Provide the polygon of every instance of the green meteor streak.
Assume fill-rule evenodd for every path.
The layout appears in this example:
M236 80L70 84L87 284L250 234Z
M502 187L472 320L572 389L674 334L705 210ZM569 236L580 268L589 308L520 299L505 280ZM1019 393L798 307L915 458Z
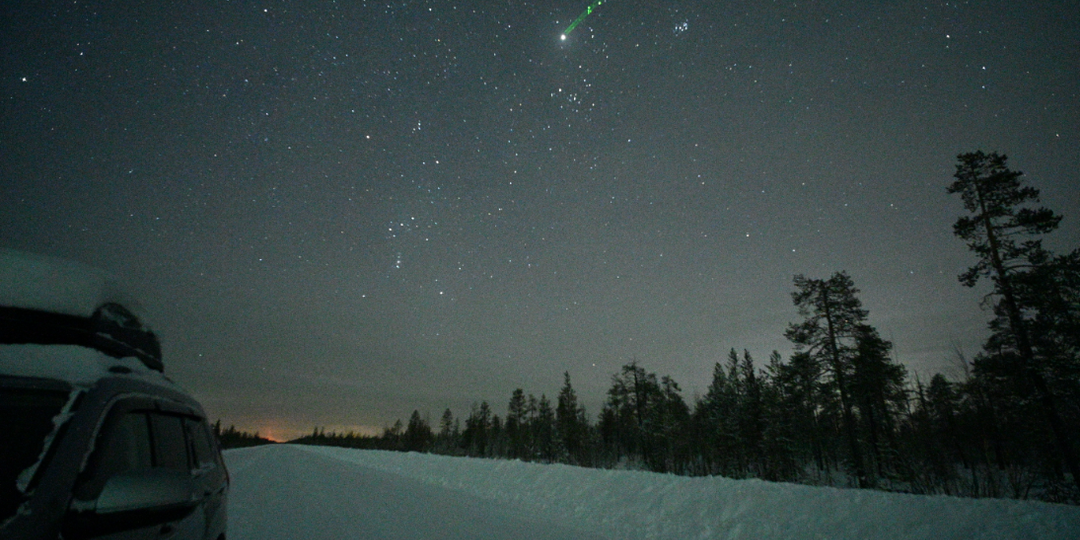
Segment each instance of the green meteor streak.
M593 12L593 10L603 3L603 0L596 0L593 4L589 5L583 13L569 25L562 35L562 40L574 30L576 26L584 20L587 16Z

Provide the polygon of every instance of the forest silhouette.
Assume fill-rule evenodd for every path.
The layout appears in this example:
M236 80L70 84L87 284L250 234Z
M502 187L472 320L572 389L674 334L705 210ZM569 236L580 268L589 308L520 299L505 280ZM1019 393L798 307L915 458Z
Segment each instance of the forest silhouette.
M1074 504L1080 503L1080 475L1076 455L1080 430L1080 248L1063 255L1044 249L1041 238L1057 228L1062 218L1049 209L1037 207L1038 190L1025 184L1022 174L1009 169L1004 154L976 152L960 155L949 194L959 194L968 213L957 220L953 231L976 256L976 263L959 277L965 287L988 279L993 289L983 302L992 309L991 336L971 360L958 350L954 359L963 369L962 379L951 381L939 373L926 382L912 376L890 356L892 346L868 321L853 280L842 270L825 279L794 275L792 299L801 319L784 333L796 350L786 361L776 351L761 365L746 351L731 350L725 362L716 362L707 392L688 405L674 379L648 371L634 360L614 375L595 424L579 402L568 372L554 401L515 389L501 418L487 401L477 403L463 420L446 409L435 426L415 410L405 425L400 420L376 436L316 430L295 442L300 443L523 460L606 468L625 468L688 475L718 475L818 485L977 497L1031 498ZM230 430L236 445L261 442Z

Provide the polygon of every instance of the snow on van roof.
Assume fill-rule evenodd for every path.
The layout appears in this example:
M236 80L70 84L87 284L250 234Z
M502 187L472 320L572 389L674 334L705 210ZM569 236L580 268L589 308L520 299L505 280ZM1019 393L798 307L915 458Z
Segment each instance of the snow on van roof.
M125 296L113 280L99 270L83 264L59 258L0 248L0 305L90 318L98 307L108 303L118 303L130 307L133 302Z
M125 375L138 378L159 385L176 386L172 381L159 372L147 367L134 357L114 358L91 348L73 345L5 344L0 346L0 373L9 376L41 378L64 381L76 386L91 386L97 381L108 376Z
M135 356L152 369L163 371L160 344L155 334L127 308L134 303L122 293L116 282L99 270L76 262L0 248L0 324L0 338L5 343L69 344L89 347L117 358Z

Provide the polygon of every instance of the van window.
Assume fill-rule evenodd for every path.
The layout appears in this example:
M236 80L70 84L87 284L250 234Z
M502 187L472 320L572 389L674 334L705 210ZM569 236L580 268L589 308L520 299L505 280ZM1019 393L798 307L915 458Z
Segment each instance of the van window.
M108 479L115 475L127 472L148 469L153 467L149 419L147 413L139 411L128 411L112 415L105 424L97 441L87 469L75 492L76 497L83 500L94 500L100 493Z
M203 421L193 418L185 418L184 422L191 445L192 453L194 457L195 465L198 469L208 468L216 465L216 452L211 442L208 424Z
M212 452L209 457L199 456L201 443L187 433L203 433L205 439L205 425L182 416L120 406L114 409L105 423L97 441L87 467L75 489L76 498L83 500L92 500L98 497L108 479L118 474L153 468L162 468L185 471L191 471L196 458L214 460ZM203 430L193 429L201 426Z
M152 420L155 463L156 467L169 469L190 471L191 469L181 416L151 413Z
M0 523L14 514L18 507L26 498L24 491L29 480L27 473L45 453L47 440L56 427L54 420L61 412L69 397L68 392L23 388L2 387L0 391L0 458Z

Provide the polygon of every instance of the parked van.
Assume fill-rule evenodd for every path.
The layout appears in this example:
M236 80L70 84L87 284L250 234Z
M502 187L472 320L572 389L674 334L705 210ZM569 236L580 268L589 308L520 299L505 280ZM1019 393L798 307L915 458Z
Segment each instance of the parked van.
M226 532L226 507L229 479L217 442L199 403L165 376L158 339L129 308L132 304L104 274L76 263L0 249L0 539L173 539L224 540Z

